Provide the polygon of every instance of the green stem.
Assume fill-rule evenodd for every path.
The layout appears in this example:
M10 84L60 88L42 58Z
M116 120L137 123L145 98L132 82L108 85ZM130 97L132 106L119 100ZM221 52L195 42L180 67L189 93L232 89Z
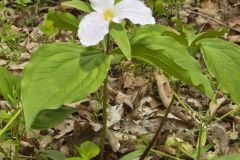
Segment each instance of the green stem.
M104 160L104 146L106 137L107 129L107 111L108 103L107 105L108 97L108 89L107 85L108 81L108 76L107 76L104 81L103 92L103 99L102 103L103 107L103 124L101 133L100 144L101 151L100 156L100 160ZM110 38L108 33L107 37L106 52L105 50L106 54L109 54L110 48Z
M16 119L21 113L23 111L22 107L21 109L19 109L7 124L0 132L0 137L2 137L2 136L8 129L13 123Z
M190 107L189 107L186 105L184 103L175 91L173 91L173 93L179 103L185 108L188 113L191 113L191 111Z
M202 135L203 129L201 125L199 132L198 139L199 137L198 142L198 149L197 156L197 160L200 160L201 154L201 149L202 145L201 147Z
M237 106L237 107L230 111L225 114L219 118L216 117L215 119L217 119L213 122L211 123L215 123L219 121L220 121L226 117L236 112L240 109L240 105Z
M162 156L160 157L164 156L175 160L178 160L178 158L169 154L156 150L152 150L154 149L150 150L150 152L151 152L157 155L158 156Z

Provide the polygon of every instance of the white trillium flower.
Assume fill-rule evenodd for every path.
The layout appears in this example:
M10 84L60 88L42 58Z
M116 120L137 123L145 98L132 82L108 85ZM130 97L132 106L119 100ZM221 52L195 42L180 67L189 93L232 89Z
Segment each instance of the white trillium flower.
M80 42L85 46L89 46L98 44L101 40L103 40L105 35L108 34L109 30L109 25L111 21L116 22L114 23L119 23L124 19L129 19L132 23L137 24L143 25L148 24L155 24L155 20L152 15L152 11L147 7L145 6L144 2L143 2L139 0L123 0L115 5L114 4L114 0L90 0L91 5L92 7L95 11L91 13L86 15L82 20L79 26L78 35L80 39Z

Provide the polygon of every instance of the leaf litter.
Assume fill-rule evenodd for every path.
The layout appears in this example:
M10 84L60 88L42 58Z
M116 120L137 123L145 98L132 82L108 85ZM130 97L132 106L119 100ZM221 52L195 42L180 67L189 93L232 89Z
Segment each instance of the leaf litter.
M108 120L108 129L107 133L109 149L108 149L109 159L117 159L127 153L135 150L137 145L141 145L152 138L159 124L172 97L172 90L166 77L158 72L158 71L151 73L151 77L146 77L143 72L142 75L136 75L127 71L123 71L123 73L116 76L109 77L108 89L110 94L108 111L109 115ZM40 150L51 149L57 150L68 156L76 155L74 146L78 145L87 140L98 143L101 127L101 104L97 99L98 94L96 93L84 100L73 104L69 104L69 106L79 109L79 112L73 114L57 126L51 129L40 131L35 131L22 136L20 153L24 156L30 156L33 154L39 154ZM156 148L160 151L173 155L177 155L177 143L181 143L186 150L190 150L197 145L195 130L199 122L192 112L187 112L179 102L176 102L171 112L168 117L168 121L159 137ZM240 6L238 1L230 1L224 0L218 1L210 0L206 0L198 7L190 5L186 6L188 10L197 10L196 14L195 21L199 28L206 30L210 28L217 28L224 25L234 28L226 38L234 42L240 42L239 37L240 29L239 8ZM239 144L240 116L231 114L223 121L218 122L207 127L208 132L206 139L207 143L215 143L214 149L207 152L205 156L209 157L226 153L239 153ZM180 98L186 104L192 107L193 111L197 116L201 116L208 106L210 107L210 116L222 116L237 107L230 103L228 97L224 97L221 93L217 94L216 101L209 104L207 98L193 88L183 84L180 87ZM12 63L5 57L0 56L0 66L6 66L13 72L17 74L21 74L22 69L32 55L33 51L43 43L40 39L42 34L37 27L23 27L17 24L12 26L12 32L19 33L26 33L27 38L18 44L26 50L22 52L17 62ZM8 153L13 152L14 144L10 142L0 142L0 149ZM62 34L58 34L51 40L67 41L69 33ZM0 108L10 111L8 105L0 97ZM190 14L183 13L185 17L191 19ZM22 15L14 17L22 20ZM217 20L212 22L211 18ZM1 152L0 158L4 156Z

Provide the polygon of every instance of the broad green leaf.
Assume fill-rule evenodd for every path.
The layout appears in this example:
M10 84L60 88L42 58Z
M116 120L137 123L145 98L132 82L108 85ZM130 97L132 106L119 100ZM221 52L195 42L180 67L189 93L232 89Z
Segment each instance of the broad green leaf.
M182 27L182 31L183 31L186 37L187 43L188 41L188 46L192 46L191 45L194 40L196 36L196 34L191 30L189 30L184 27Z
M205 38L217 38L224 35L225 33L229 32L229 29L225 28L219 28L221 29L210 31L204 32L197 34L192 43L193 44L198 42L196 41L198 41Z
M185 46L188 46L188 42L187 42L186 38L179 33L174 32L170 31L166 31L161 35L166 36L168 36L173 38L179 42L177 43L179 43Z
M91 4L78 0L74 0L70 1L64 2L60 5L68 6L66 7L70 7L86 12L91 12L93 10L90 5Z
M71 114L79 110L73 108L67 107L59 107L61 108L53 109L49 109L41 111L37 116L34 121L32 125L32 128L35 129L48 129L53 127L60 123Z
M195 44L196 42L202 39L207 38L216 38L222 36L229 31L227 28L222 28L218 30L208 31L209 32L204 32L197 34L196 34L192 31L189 30L184 27L182 29L185 35L188 42L188 46L196 45Z
M78 29L78 28L80 21L73 15L69 13L62 13L64 12L50 10L47 15L47 19L51 21L52 21L54 26L60 29L74 31L75 33Z
M129 61L131 58L131 49L130 44L127 33L123 26L121 24L113 23L112 23L110 27L110 34L117 44L123 53L127 58Z
M139 157L143 154L144 150L142 149L138 150L137 150L129 153L121 158L120 160L131 160L135 159Z
M210 160L240 160L240 155L223 155L225 156L217 157Z
M79 154L80 154L83 159L90 160L90 159L95 157L96 156L100 153L100 150L99 146L92 142L88 141L87 141L83 143L82 143L78 149Z
M239 90L240 86L240 47L236 44L219 39L204 39L199 42L201 45L201 52L203 55L204 60L210 73L214 75L219 83L220 89L225 92L229 93L233 101L239 104L240 102L240 94Z
M133 37L132 36L131 43L134 43L141 40L141 39L145 39L143 38L147 36L152 36L156 37L157 36L161 36L164 32L168 31L172 30L171 29L165 26L160 25L156 24L147 24L149 25L145 25L140 27L136 30L135 35L138 35Z
M0 95L2 95L4 99L14 106L19 102L20 88L21 78L12 74L6 69L0 66Z
M107 55L93 48L88 48L72 43L54 43L56 44L45 45L39 48L33 56L29 63L26 65L22 82L22 91L21 98L23 105L25 116L25 121L27 129L30 128L38 113L47 109L56 109L63 104L75 102L84 98L91 93L95 91L100 87L108 72L110 61Z
M47 158L49 158L53 160L64 160L66 157L60 152L53 150L45 150L41 151L42 154L41 155Z
M172 37L155 35L150 33L149 35L144 36L140 35L141 38L137 38L139 40L134 42L132 45L132 56L152 64L160 68L170 75L175 77L197 88L208 96L213 98L213 91L210 85L210 83L206 76L203 75L200 68L200 64L190 55L185 47L181 45L174 39Z

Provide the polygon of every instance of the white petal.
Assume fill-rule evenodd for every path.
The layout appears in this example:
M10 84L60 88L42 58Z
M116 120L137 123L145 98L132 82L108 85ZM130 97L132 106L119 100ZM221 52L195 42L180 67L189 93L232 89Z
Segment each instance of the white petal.
M90 0L91 5L94 10L101 12L106 9L111 8L114 6L114 0Z
M92 12L84 17L80 23L79 27L78 34L81 44L82 44L85 46L89 46L98 44L101 40L103 40L105 35L109 32L109 22L105 20L101 14L97 12Z
M143 25L148 24L155 24L155 20L153 16L152 17L152 13L151 9L145 6L144 2L143 2L139 0L123 0L115 5L113 9L113 12L115 16L113 19L114 22L118 23L125 18L133 22L131 23Z

